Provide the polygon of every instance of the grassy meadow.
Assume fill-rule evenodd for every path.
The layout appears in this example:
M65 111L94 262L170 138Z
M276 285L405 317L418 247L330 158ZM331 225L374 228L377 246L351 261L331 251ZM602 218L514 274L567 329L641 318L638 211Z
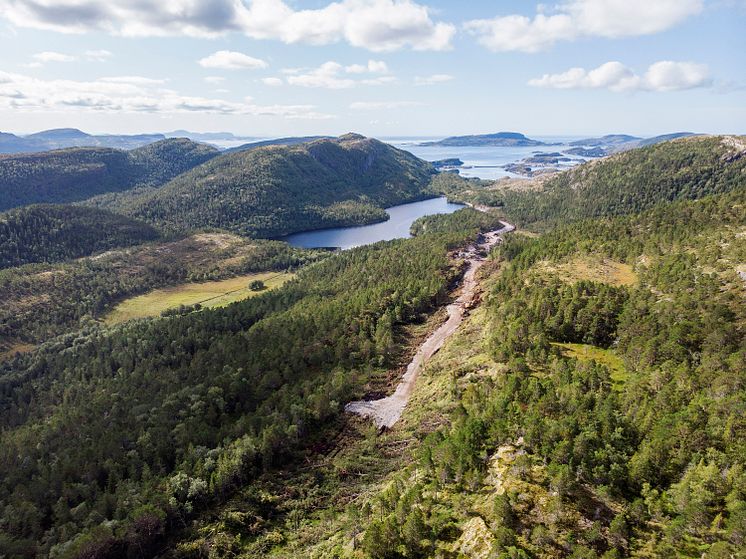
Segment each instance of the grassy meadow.
M107 324L115 324L134 319L159 316L163 311L185 305L194 305L198 303L207 308L225 306L231 303L245 299L267 290L279 287L294 275L287 273L268 272L244 275L224 280L195 283L187 283L172 287L153 290L148 293L127 299L116 306L104 319ZM265 289L260 291L253 291L249 288L249 284L256 280L262 281L265 285Z

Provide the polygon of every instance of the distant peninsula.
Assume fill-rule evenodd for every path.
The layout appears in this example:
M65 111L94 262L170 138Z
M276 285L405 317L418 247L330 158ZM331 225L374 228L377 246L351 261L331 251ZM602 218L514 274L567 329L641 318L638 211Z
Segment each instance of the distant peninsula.
M515 146L544 146L549 144L540 141L531 139L520 133L512 132L499 132L497 133L478 135L456 136L448 137L442 140L422 143L421 146L455 146L459 147L476 146L504 146L508 147Z
M571 142L570 145L580 148L598 148L605 151L608 154L657 144L663 142L686 137L698 135L690 132L677 132L647 138L643 138L624 134L612 134L595 138L587 138ZM572 149L565 152L568 153L573 153ZM584 155L579 153L574 153L577 155Z
M601 137L587 138L570 142L571 146L601 147L608 146L613 146L625 144L633 142L637 142L642 140L642 138L625 134L610 134Z

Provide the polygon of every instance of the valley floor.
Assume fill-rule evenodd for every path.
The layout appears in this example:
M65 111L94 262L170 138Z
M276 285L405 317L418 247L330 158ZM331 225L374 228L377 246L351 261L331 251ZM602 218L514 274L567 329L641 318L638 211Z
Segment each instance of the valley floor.
M503 239L501 235L513 231L515 227L506 222L502 222L502 228L485 233L481 241L459 252L459 257L463 258L464 273L457 298L447 306L448 319L421 345L408 367L401 381L392 395L376 400L366 400L351 402L345 406L345 410L373 420L379 428L392 428L399 419L410 398L421 370L435 353L439 351L447 340L460 326L469 308L475 304L478 289L477 274L486 261L486 254ZM485 207L479 207L479 211L491 211Z

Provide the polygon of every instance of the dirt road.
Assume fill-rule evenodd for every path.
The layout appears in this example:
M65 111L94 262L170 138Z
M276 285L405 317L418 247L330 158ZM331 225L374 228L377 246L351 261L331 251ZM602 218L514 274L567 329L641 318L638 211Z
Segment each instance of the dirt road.
M448 320L432 333L420 347L410 363L401 381L392 395L378 400L349 402L345 407L346 411L372 419L380 428L391 428L399 419L408 401L423 365L442 347L445 342L456 330L463 320L466 310L473 302L477 288L476 273L486 260L479 253L488 250L501 240L501 235L513 231L515 227L505 221L500 223L504 226L499 230L489 232L483 235L482 243L473 245L461 252L468 265L463 277L458 298L454 302L447 306Z

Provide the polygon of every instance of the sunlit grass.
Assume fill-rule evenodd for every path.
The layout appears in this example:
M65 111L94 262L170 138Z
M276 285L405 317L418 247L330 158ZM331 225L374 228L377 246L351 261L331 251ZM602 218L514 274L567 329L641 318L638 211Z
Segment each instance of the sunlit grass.
M17 353L24 353L30 351L36 347L35 345L27 343L14 341L6 342L0 341L0 361L11 358Z
M265 283L265 290L275 288L285 283L293 274L272 272L245 275L224 280L199 283L187 283L177 286L155 290L143 295L137 296L126 300L117 305L104 319L107 324L114 324L133 319L158 316L164 311L184 305L194 305L198 303L207 308L219 307L254 296L263 291L252 291L248 285L256 279Z
M621 387L626 381L628 377L628 373L621 358L612 349L605 349L595 346L587 344L565 343L552 343L562 349L562 353L567 357L574 358L580 361L593 361L605 366L609 369L611 378L616 388Z
M594 255L578 255L570 260L560 263L545 261L540 262L536 266L540 273L555 275L564 281L572 283L583 280L595 281L616 286L630 286L636 284L638 277L630 265Z

